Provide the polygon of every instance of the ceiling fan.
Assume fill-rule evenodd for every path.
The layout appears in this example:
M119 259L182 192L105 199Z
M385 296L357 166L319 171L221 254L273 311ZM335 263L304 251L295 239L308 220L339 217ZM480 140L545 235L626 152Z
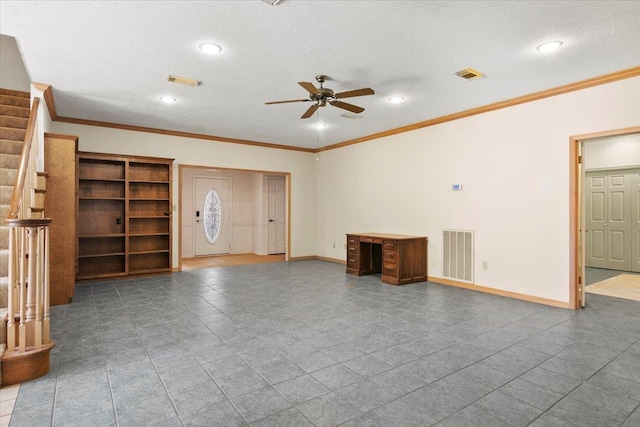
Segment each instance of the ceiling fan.
M365 88L354 90L336 93L331 89L323 87L323 83L329 78L325 75L318 75L314 78L320 83L320 89L310 82L298 82L299 85L309 92L309 98L305 99L301 99L267 102L266 105L286 103L297 102L315 102L300 118L305 119L311 117L319 107L324 107L328 103L333 106L344 109L357 114L362 113L365 109L361 107L341 101L339 99L375 94L374 90L370 88Z

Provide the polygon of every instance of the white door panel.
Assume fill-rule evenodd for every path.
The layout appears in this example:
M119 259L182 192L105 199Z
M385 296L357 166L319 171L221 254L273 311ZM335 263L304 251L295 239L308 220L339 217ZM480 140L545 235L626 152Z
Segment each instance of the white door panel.
M635 272L640 272L640 170L634 170L631 174L630 184L632 191L631 199L632 201L631 218L632 226L631 224L632 236L632 253L631 270Z
M635 247L640 247L635 241L638 237L633 225L640 222L637 212L640 202L636 203L633 197L638 197L635 190L640 194L640 187L635 189L634 184L640 174L636 171L604 171L600 172L587 172L585 190L586 216L585 220L586 236L586 266L627 271L631 271L637 257Z
M286 201L285 178L267 178L268 196L268 249L268 254L276 254L285 253L286 247L285 243L286 237Z

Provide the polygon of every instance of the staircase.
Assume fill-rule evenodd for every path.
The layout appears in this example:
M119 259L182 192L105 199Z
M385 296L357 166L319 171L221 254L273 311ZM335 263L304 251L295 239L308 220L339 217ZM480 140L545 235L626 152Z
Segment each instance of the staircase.
M30 94L26 92L11 91L0 88L0 320L0 361L6 347L6 319L8 300L9 228L4 224L8 214L10 201L17 176L30 109ZM1 374L2 370L0 365L0 385L2 382Z
M35 123L35 114L40 101L36 98L32 112L30 93L4 89L0 89L0 385L7 385L44 375L49 369L49 351L51 346L48 330L48 280L43 280L48 261L44 253L48 243L46 239L49 220L43 219L44 211L45 176L34 171L36 153L33 138ZM17 185L25 190L16 197L13 188ZM31 151L23 153L26 135L29 142L26 149L33 147ZM46 315L46 328L43 328L43 309ZM23 174L18 173L22 169L28 171ZM37 365L32 364L34 360L39 360Z

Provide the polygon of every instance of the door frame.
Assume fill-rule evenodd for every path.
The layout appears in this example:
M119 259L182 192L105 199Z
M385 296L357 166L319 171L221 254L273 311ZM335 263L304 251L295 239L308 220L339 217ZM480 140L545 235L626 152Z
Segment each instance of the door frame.
M244 169L224 167L184 164L178 164L178 228L178 267L176 271L182 271L182 240L183 218L182 212L183 208L183 196L182 191L183 169L198 169L203 170L228 171L258 173L273 176L281 176L285 178L286 208L286 236L285 261L291 261L291 238L292 234L291 229L291 185L292 178L290 172L274 171L251 169Z
M583 300L584 283L584 245L579 245L582 238L581 219L584 214L583 210L584 204L582 189L583 185L584 169L580 164L580 160L582 143L591 139L640 133L640 125L627 128L570 136L569 141L570 160L569 171L569 211L570 215L569 222L569 248L570 252L569 267L570 285L569 283L570 308L577 309L581 308Z
M221 177L205 176L193 175L193 205L195 211L196 205L196 183L197 179L215 179L224 180L228 181L229 185L229 198L228 205L229 213L229 222L228 226L229 228L228 232L229 236L229 255L231 252L231 243L233 240L233 211L231 208L233 205L233 181L231 177ZM196 235L198 226L193 227L193 251L194 257L198 257L197 252ZM204 256L210 256L208 255L201 255Z

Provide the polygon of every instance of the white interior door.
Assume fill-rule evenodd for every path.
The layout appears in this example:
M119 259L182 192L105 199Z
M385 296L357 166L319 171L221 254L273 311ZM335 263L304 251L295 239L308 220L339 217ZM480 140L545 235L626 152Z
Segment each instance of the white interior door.
M607 195L606 230L608 243L607 260L607 268L616 270L631 271L631 188L630 183L632 176L628 171L612 171L608 173L607 186Z
M194 177L194 184L194 244L194 250L195 256L226 254L230 253L231 205L231 178L216 178Z
M631 214L632 218L632 252L631 271L640 272L640 169L631 171L632 176L630 183L632 190L631 202L632 206L632 210Z
M606 184L607 172L587 172L585 182L585 263L587 267L606 268L605 218L606 198Z
M585 203L586 217L586 266L592 267L631 271L633 255L632 250L632 181L635 175L629 171L598 171L586 173Z
M268 236L269 240L268 245L268 254L278 254L285 253L286 228L286 202L285 179L280 177L274 178L267 178L268 196Z

